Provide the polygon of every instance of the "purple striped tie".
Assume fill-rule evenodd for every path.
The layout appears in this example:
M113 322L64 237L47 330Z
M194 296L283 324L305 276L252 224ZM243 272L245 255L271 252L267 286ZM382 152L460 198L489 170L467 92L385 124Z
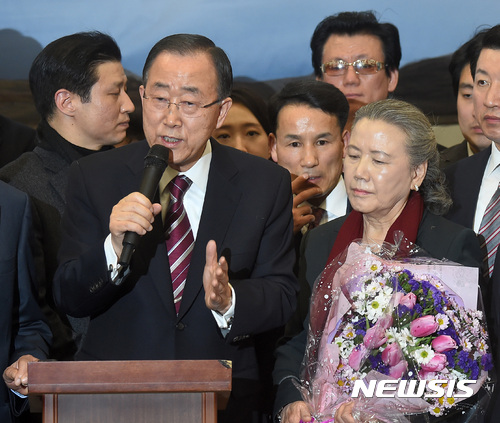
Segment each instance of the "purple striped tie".
M178 314L183 291L187 276L194 244L194 239L189 220L184 208L183 201L184 195L191 185L192 181L183 175L177 175L168 185L168 187L172 198L166 214L165 221L166 232L167 238L166 242L170 266L173 294L176 311Z
M496 219L500 217L500 184L499 184L486 209L480 226L479 233L484 238L484 242L480 245L485 253L484 261L487 262L489 276L491 277L493 271L496 253L500 242L500 220Z

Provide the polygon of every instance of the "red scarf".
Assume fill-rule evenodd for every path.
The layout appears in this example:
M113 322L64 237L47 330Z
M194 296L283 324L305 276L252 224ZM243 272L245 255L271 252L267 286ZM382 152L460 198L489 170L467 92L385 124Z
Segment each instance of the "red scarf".
M406 204L403 210L389 229L386 236L385 241L394 245L394 232L398 230L402 231L406 239L416 244L417 235L424 209L424 205L422 197L418 192L412 191ZM349 215L341 227L337 237L330 253L327 263L330 263L333 259L346 250L347 247L356 239L361 239L363 236L363 214L357 211L353 210Z

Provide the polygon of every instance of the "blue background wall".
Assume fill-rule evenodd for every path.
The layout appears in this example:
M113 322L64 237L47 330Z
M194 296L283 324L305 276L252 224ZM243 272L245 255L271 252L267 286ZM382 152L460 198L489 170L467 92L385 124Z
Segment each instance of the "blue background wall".
M266 80L311 74L309 43L315 25L326 16L345 10L374 10L381 21L391 22L399 28L403 53L402 65L424 58L438 56L450 53L472 36L479 26L500 24L500 0L421 0L417 1L397 0L354 0L350 1L318 0L163 0L123 1L97 0L0 0L0 78L25 79L30 64L37 52L50 41L73 32L96 29L108 33L116 39L122 50L124 67L140 76L143 63L149 50L160 38L173 33L188 32L206 35L226 51L232 62L235 76L245 76L258 80Z

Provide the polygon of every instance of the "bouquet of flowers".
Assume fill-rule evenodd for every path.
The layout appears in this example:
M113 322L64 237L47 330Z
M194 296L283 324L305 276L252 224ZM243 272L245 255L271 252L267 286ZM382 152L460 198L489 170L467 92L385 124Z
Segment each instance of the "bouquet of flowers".
M452 266L464 275L466 269L472 270L473 289L477 289L477 269L468 268L448 262L417 258L401 260L384 257L395 248L384 248L376 255L366 246L353 242L348 249L345 261L333 264L334 270L327 268L317 281L311 301L310 330L303 365L301 390L305 401L309 403L316 420L325 421L333 417L338 406L353 397L357 398L354 414L363 420L378 419L384 421L407 421L404 415L424 413L428 415L440 416L457 407L459 402L479 391L492 367L492 357L488 347L488 336L482 311L466 306L455 290L433 274L426 273L430 265L444 268Z

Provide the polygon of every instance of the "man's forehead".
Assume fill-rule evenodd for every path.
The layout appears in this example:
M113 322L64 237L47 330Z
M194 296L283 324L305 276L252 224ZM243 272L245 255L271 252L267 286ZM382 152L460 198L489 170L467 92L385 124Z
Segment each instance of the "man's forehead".
M116 85L121 85L127 81L127 78L121 62L117 61L109 61L107 62L103 62L96 66L96 70L97 80L102 83L104 82Z
M342 34L332 34L325 44L323 51L324 58L329 60L336 59L347 59L351 60L367 58L384 59L383 44L379 37L371 34L356 34L352 35Z
M162 52L154 60L151 66L148 76L148 83L152 88L163 89L172 89L176 88L193 93L198 93L214 87L216 90L217 78L215 68L208 54L202 52L184 55L168 52Z
M340 129L338 122L338 117L334 114L327 113L321 109L305 104L288 104L281 108L277 117L277 131L282 130L286 131L288 126L303 125L305 126L315 124L324 124L326 129Z
M492 66L496 68L500 60L500 49L495 49L485 48L480 51L477 63L476 71L485 70L492 67Z

